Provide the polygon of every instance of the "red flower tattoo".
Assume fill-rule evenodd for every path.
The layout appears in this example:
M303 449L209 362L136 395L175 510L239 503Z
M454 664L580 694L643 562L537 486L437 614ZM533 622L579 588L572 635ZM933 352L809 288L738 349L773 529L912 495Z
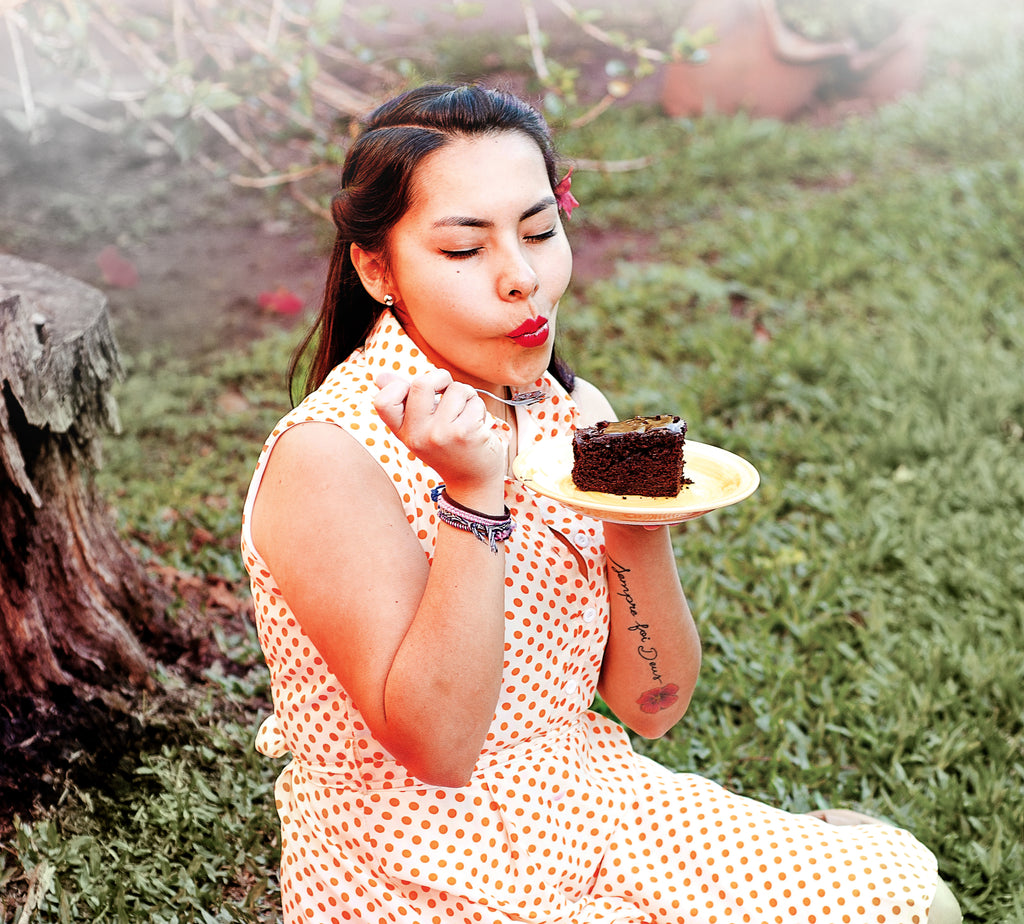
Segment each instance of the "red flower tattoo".
M640 706L643 712L652 714L670 707L678 701L677 695L679 688L677 684L668 684L662 687L650 690L641 695L636 701Z

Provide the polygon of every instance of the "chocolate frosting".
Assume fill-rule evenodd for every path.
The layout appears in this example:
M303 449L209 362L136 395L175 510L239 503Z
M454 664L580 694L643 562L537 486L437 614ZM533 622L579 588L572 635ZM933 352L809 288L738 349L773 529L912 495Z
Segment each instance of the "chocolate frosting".
M677 431L685 426L680 417L671 415L660 415L656 416L638 416L622 421L601 421L596 426L607 434L638 432L646 432L653 429L665 428Z

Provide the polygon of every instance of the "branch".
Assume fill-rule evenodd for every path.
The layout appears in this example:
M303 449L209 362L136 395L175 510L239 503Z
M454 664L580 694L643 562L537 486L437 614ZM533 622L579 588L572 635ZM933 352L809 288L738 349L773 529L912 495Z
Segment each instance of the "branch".
M275 45L278 39L280 33L282 14L282 7L281 0L272 0L272 5L270 14L268 18L268 22L266 40L266 44L271 47Z
M269 173L273 171L274 167L261 153L241 138L235 130L223 119L214 112L201 105L194 110L194 115L204 121L235 149L264 173Z
M647 168L657 161L656 157L649 155L644 157L630 159L607 161L578 158L572 161L579 170L606 173L615 173L628 172Z
M527 33L533 64L539 80L546 85L550 78L550 72L542 50L543 39L534 5L532 0L521 0L522 6L527 27Z
M623 50L622 43L618 41L609 33L584 19L568 0L550 0L553 6L576 25L586 34L605 45ZM628 49L640 57L658 63L664 62L668 57L665 53L656 49L645 46Z
M323 218L327 221L333 223L333 217L329 209L323 207L318 202L307 195L295 186L290 186L290 192L292 197L311 212Z
M596 119L615 103L616 99L612 94L606 94L598 103L593 106L585 113L570 122L570 127L574 129L582 127L588 124Z
M35 132L37 113L24 55L24 51L15 17L4 13L4 19L8 33L23 106L30 135Z
M320 72L311 81L311 91L330 107L343 114L350 116L359 116L373 105L372 97L342 83L327 73ZM273 50L240 23L235 23L234 32L249 45L252 50L265 57L272 60L274 56ZM281 61L280 66L283 73L292 80L301 79L302 75L298 67L290 62Z
M122 126L116 121L98 118L86 112L44 92L37 92L34 99L44 107L57 111L61 115L100 133L111 134L120 131ZM4 78L0 77L0 88L16 88L15 84ZM86 86L76 80L76 86Z
M266 189L291 184L334 168L334 165L324 164L317 164L304 168L299 168L283 173L271 174L260 177L249 177L235 173L229 176L229 180L236 185L248 188Z
M187 94L194 90L196 84L189 78L182 75L175 80L168 65L147 45L133 36L123 40L113 23L103 20L97 22L97 27L112 44L131 57L135 62L151 69L157 76L173 85L177 83L182 91ZM273 165L258 151L242 139L226 121L204 106L193 106L192 113L193 117L204 121L232 147L264 173L273 172Z

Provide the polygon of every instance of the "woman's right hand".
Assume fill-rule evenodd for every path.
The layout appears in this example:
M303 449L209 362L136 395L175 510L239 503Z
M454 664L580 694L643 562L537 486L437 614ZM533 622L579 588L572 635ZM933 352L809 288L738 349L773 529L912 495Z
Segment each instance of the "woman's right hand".
M251 515L252 535L278 589L329 669L355 701L376 739L417 778L431 785L461 786L467 783L480 752L500 692L504 649L504 559L467 531L440 526L429 558L418 533L411 528L403 496L406 487L355 436L330 422L312 421L288 428L274 444ZM493 515L504 509L500 435L463 386L446 388L447 377L417 382L381 381L381 417L444 478L481 488L476 495L451 492L455 501ZM444 389L436 414L431 414L438 389Z
M379 391L372 402L380 417L410 451L437 472L451 496L465 505L486 511L500 510L503 503L503 484L506 462L506 441L500 430L489 425L486 405L472 386L454 381L446 370L434 370L409 381L391 373L381 373L376 380Z

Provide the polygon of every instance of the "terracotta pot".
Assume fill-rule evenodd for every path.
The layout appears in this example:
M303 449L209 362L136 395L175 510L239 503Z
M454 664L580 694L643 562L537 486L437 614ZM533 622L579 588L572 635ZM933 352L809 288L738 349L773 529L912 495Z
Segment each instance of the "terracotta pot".
M871 60L863 63L856 80L856 91L859 96L878 104L894 101L909 93L917 91L923 83L927 60L927 52L930 24L924 17L906 20L891 40L878 47L881 51Z
M811 105L832 61L850 53L853 47L848 43L814 43L785 28L772 0L699 0L692 7L685 24L691 32L713 24L718 40L708 47L708 58L705 63L673 62L666 67L661 100L664 110L671 116L694 116L712 112L731 114L741 110L758 117L790 119Z

